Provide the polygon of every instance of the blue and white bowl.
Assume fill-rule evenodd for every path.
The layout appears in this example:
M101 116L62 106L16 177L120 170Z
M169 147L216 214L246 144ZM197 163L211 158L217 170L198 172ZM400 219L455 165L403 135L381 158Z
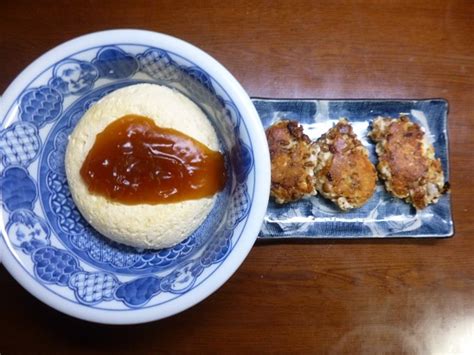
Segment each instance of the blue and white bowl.
M157 320L183 311L207 297L225 282L244 260L256 239L267 207L270 182L270 162L263 128L255 109L247 94L236 80L221 64L199 49L183 41L166 35L140 30L115 30L91 34L66 42L43 55L22 72L6 91L0 104L0 184L2 237L0 241L0 256L5 267L26 289L46 304L75 317L102 323L127 324ZM88 225L75 207L68 188L64 168L64 157L68 136L85 111L104 95L118 88L142 82L162 84L179 90L202 108L217 131L227 162L229 179L212 212L199 229L177 246L161 250L139 250L109 241Z

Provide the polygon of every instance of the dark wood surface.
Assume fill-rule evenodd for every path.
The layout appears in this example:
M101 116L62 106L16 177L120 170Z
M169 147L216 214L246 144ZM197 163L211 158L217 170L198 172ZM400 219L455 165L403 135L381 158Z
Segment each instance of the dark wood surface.
M474 352L474 252L473 163L474 139L474 5L473 1L185 1L42 1L2 0L0 4L0 94L19 72L42 53L64 41L85 33L112 28L141 28L167 33L191 42L211 54L230 70L252 96L292 98L446 98L450 103L449 124L452 196L456 235L447 240L323 241L308 243L257 243L242 266L226 284L202 303L176 316L152 323L134 326L104 326L73 319L45 306L18 285L4 268L0 266L0 354L21 352L68 353L81 352L121 352L150 353L183 351L205 353L245 352L322 353L421 353Z

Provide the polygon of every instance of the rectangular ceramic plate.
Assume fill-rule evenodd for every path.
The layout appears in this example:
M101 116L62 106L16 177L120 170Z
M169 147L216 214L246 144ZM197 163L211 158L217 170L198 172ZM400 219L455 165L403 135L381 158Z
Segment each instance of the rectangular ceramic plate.
M453 235L450 193L443 195L437 203L417 212L413 207L387 193L380 180L373 197L361 208L348 212L342 212L328 200L318 196L279 206L271 198L259 238L264 239L287 238L318 238L325 239L334 238L415 237L448 237ZM447 121L448 103L439 99L429 100L291 100L254 98L253 102L259 114L265 128L280 119L297 120L302 124L307 135L314 140L329 129L340 117L345 117L351 122L356 133L364 145L368 148L372 162L376 163L375 146L367 137L367 131L372 120L379 115L383 116L398 117L401 113L408 114L412 120L423 127L429 140L434 144L436 154L441 160L446 180L449 181L448 141Z

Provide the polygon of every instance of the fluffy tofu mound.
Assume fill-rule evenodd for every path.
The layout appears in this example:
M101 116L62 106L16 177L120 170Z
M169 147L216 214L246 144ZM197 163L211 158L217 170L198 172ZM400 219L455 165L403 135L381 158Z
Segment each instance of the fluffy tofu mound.
M411 204L417 209L422 209L432 203L437 202L440 196L448 190L449 186L444 181L444 176L440 160L436 159L433 146L427 142L425 134L419 125L413 122L405 115L397 119L380 117L374 120L370 136L376 143L376 151L379 160L377 167L379 174L384 181L386 190L394 196L402 199Z
M271 161L271 194L275 199L276 202L282 204L317 194L314 182L314 170L318 148L303 132L303 127L299 125L297 121L282 120L269 127L266 131L267 140L269 145Z
M90 193L80 174L81 167L98 134L104 130L110 123L128 114L140 115L153 119L158 126L178 130L208 146L211 150L219 150L219 142L215 131L202 110L190 100L178 92L163 86L148 84L139 84L117 90L104 97L87 111L75 128L69 139L65 161L67 178L71 193L77 207L86 220L101 234L117 242L135 247L156 249L170 247L182 241L201 225L213 207L215 197L164 204L146 204L128 205L109 201L104 197Z
M315 182L317 190L321 195L335 203L342 210L347 210L360 207L372 196L376 188L377 176L375 168L369 159L367 150L357 138L353 131L352 127L346 119L341 119L336 125L318 139L319 152L315 172Z

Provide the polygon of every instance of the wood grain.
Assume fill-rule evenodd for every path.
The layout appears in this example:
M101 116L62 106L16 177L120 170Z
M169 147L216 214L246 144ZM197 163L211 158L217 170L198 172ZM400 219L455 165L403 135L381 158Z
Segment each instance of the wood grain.
M251 95L265 97L298 98L446 98L450 103L449 124L452 195L456 236L445 240L385 240L258 243L235 275L213 295L192 309L171 318L143 325L115 327L93 324L70 318L43 305L19 286L4 269L0 267L0 353L126 353L188 352L209 353L243 352L318 353L439 353L474 352L474 210L471 204L473 194L474 108L474 1L443 1L208 1L49 1L3 0L0 5L0 93L4 90L20 71L42 53L64 41L85 33L112 28L142 28L167 33L189 41L213 55L231 71Z

